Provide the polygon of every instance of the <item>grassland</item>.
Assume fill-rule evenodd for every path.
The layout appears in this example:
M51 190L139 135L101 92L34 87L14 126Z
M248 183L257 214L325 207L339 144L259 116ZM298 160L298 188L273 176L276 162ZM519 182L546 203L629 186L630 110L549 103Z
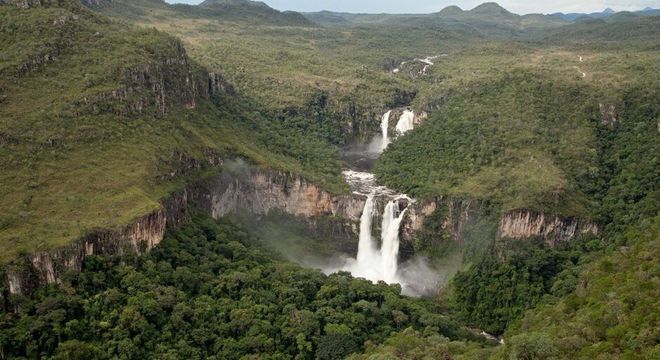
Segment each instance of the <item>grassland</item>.
M208 99L198 98L196 107L185 106L190 100L184 90L187 76L204 76L204 70L192 62L178 66L187 59L178 46L178 40L154 30L138 30L100 17L71 2L67 7L54 6L23 9L0 5L0 42L4 44L1 60L0 155L2 165L0 201L3 210L0 219L0 262L6 262L21 253L45 250L66 244L94 229L120 227L159 206L159 200L194 178L217 171L204 163L209 154L222 158L241 156L256 164L299 173L338 192L344 191L336 149L267 120L258 106L248 99L222 94ZM125 75L136 69L146 72L146 77L164 75L167 92L167 110L164 114L148 101L152 95L149 86L135 87ZM125 100L105 99L110 93L130 88ZM128 111L133 102L146 104L143 111ZM93 106L85 106L85 99L103 99ZM203 165L187 169L193 160Z
M566 32L583 34L560 43L533 38L526 42L489 38L476 30L442 24L390 23L323 28L303 21L261 24L248 16L234 16L188 6L173 6L154 0L130 2L118 1L93 9L111 17L110 21L72 4L25 10L1 7L3 50L0 57L2 100L3 177L2 253L5 260L16 254L62 244L94 228L119 226L156 207L159 199L186 182L185 176L165 182L155 180L179 165L171 159L181 152L199 159L209 150L230 156L246 156L257 164L298 172L336 191L343 191L336 149L323 143L340 143L353 136L367 136L377 130L381 112L386 111L398 90L418 93L410 105L419 112L440 110L408 138L396 140L379 167L379 175L388 185L423 196L442 194L487 199L500 203L503 209L529 207L572 215L594 215L588 182L600 160L593 124L600 103L618 105L625 89L650 81L657 72L657 46L652 43L627 47L607 40L610 29L601 24L589 34L568 27ZM162 119L145 114L117 116L116 111L77 114L81 99L125 87L124 70L156 64L176 47L177 40L163 33L181 37L196 71L220 71L240 94L201 102L196 109L184 109L183 103L173 106ZM410 63L396 75L390 70L404 60L442 54L424 77L418 74L421 64ZM55 56L20 75L16 69L48 55ZM655 24L653 18L634 21ZM566 108L563 98L573 99ZM318 107L321 98L327 105Z

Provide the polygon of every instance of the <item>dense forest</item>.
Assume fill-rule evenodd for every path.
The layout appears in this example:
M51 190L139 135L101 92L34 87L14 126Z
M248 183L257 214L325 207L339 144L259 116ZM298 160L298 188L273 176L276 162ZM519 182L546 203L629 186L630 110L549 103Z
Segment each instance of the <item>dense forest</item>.
M146 257L87 257L83 272L69 274L63 284L38 290L32 297L17 299L14 305L20 312L5 307L0 322L0 353L3 358L23 357L32 358L51 357L66 359L104 358L138 359L151 358L227 359L252 358L289 359L342 359L347 355L381 343L395 333L403 331L420 331L427 337L442 338L444 342L470 340L463 348L481 348L486 342L440 312L440 308L431 301L401 296L400 285L377 284L342 273L325 276L320 271L307 269L273 258L257 248L244 229L233 223L197 217L194 222L168 234L164 242Z
M517 15L491 2L465 10L453 5L432 14L395 14L301 13L275 10L266 3L244 0L208 0L199 5L170 4L163 0L0 0L0 359L493 359L497 360L594 359L660 359L660 183L660 10L591 14ZM358 260L363 237L375 256L383 257L385 241L395 245L394 270L434 284L408 297L404 281L369 281L352 275L347 264ZM354 188L345 169L371 181L368 193ZM398 133L398 122L410 113L413 130ZM389 147L380 140L388 132Z

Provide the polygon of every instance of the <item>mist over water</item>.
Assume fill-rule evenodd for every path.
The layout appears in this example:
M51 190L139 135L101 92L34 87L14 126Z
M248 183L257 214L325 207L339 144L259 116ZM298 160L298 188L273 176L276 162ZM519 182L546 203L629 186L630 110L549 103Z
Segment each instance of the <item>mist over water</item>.
M376 134L368 144L353 144L345 148L343 152L344 159L349 165L350 169L343 172L344 177L354 193L366 196L366 201L360 221L358 251L355 257L343 257L336 265L322 268L327 274L339 271L349 271L353 276L364 278L374 282L383 281L389 284L400 284L404 294L415 296L429 295L437 290L442 277L429 266L426 260L420 257L415 257L403 264L399 264L399 236L401 224L405 218L409 205L415 201L405 195L378 184L374 174L370 173L373 165L390 143L390 119L392 111L388 111L381 117L381 134ZM396 125L395 138L413 129L414 113L409 110L405 110ZM379 216L377 203L384 204L380 226L380 234L373 234L374 222Z
M349 165L343 174L353 193L364 196L366 200L360 220L357 253L352 256L338 253L332 254L315 254L306 244L305 235L284 231L278 236L274 235L281 232L272 229L261 237L268 237L267 242L290 260L307 267L318 268L327 274L346 271L355 276L375 282L383 281L389 284L401 284L403 294L414 296L423 296L435 293L446 277L429 265L425 258L416 256L403 263L399 263L400 233L401 224L405 220L408 208L415 200L379 184L374 174L370 172L375 163L391 142L390 131L390 118L393 111L388 111L381 117L381 133L376 135L367 143L356 143L346 146L342 152L342 158ZM394 138L401 136L413 129L414 113L405 109L396 124ZM231 164L241 169L241 164ZM374 233L374 229L379 229L381 233ZM377 218L381 223L376 223Z

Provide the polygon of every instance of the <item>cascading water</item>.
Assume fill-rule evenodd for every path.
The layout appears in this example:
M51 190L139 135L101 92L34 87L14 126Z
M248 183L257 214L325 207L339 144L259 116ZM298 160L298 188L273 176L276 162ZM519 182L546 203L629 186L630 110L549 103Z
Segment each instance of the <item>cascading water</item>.
M396 126L396 130L398 135L402 135L411 130L414 128L414 112L413 112L409 110L405 110L401 116Z
M352 190L356 193L367 197L360 220L360 229L357 255L355 259L350 259L339 269L351 272L354 276L364 278L374 282L379 281L384 281L388 283L398 283L405 287L406 280L398 274L399 234L401 223L405 217L406 209L400 210L400 202L405 199L406 206L413 200L404 195L400 195L386 187L377 185L375 177L372 173L348 170L343 173ZM401 116L396 126L396 136L400 136L413 129L414 113L406 109ZM381 223L380 248L374 238L372 231L374 220L377 215L377 204L382 200L386 200ZM381 151L386 149L391 141L389 130L389 122L392 111L388 111L382 116L381 123L382 136Z
M357 260L358 264L363 263L363 264L371 261L377 253L373 244L372 231L371 232L374 213L374 195L370 194L366 200L363 212L361 216Z
M399 206L398 201L394 200L386 205L383 215L381 238L382 239L381 254L381 271L384 281L388 283L398 282L397 276L398 264L399 242L399 231L401 222L404 218L405 210L399 213Z
M374 245L372 230L373 219L375 215L374 208L374 198L371 194L367 199L361 219L357 259L347 265L344 269L351 272L354 276L362 277L374 282L383 280L387 283L401 283L397 275L398 269L399 237L399 232L401 223L404 217L405 211L400 212L398 201L394 200L389 201L384 210L381 234L382 245L379 251Z
M389 119L391 114L391 110L384 114L381 121L382 139L382 143L381 150L383 151L387 148L390 143L389 134Z

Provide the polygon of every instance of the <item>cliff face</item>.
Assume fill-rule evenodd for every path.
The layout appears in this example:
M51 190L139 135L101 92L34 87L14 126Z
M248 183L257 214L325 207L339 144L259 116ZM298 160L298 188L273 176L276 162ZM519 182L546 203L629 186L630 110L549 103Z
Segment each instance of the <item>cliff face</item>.
M237 176L226 175L222 176L211 184L211 197L209 205L210 211L215 219L237 210L241 210L256 214L266 214L273 209L277 209L294 216L310 218L310 217L329 216L337 217L354 222L359 222L366 198L356 195L333 195L312 184L301 178L282 173L251 172Z
M415 235L418 231L422 230L427 220L437 211L442 211L443 215L440 226L442 230L447 231L457 243L462 244L465 242L464 237L464 230L465 226L471 218L475 216L474 212L478 209L479 203L475 201L463 200L449 200L440 198L421 202L409 208L407 215L402 224L402 241L410 244L414 243Z
M158 116L164 116L169 108L184 106L189 109L195 108L200 100L206 100L217 95L234 95L234 88L223 79L220 74L203 71L190 61L183 46L178 40L170 39L169 53L157 61L141 66L126 69L123 74L124 87L84 97L78 104L77 108L82 108L84 112L97 112L101 109L108 110L118 115L137 115L151 109Z
M131 225L121 229L94 232L71 244L51 251L31 254L8 266L5 270L7 288L10 294L24 294L39 286L60 283L63 274L70 270L80 271L85 257L93 255L120 255L128 253L145 254L158 245L163 239L167 228L176 227L187 220L186 209L192 204L200 206L215 218L219 218L232 212L243 211L255 214L266 214L270 211L277 209L294 216L307 219L311 227L317 223L315 219L326 217L332 217L340 220L342 229L330 229L355 234L365 200L363 196L351 195L333 195L299 177L288 174L263 171L252 171L244 174L223 174L214 179L206 180L187 189L162 202L161 208L139 219ZM328 226L323 222L318 222L319 226Z
M529 210L515 210L500 216L497 234L497 239L515 239L520 240L534 238L540 238L551 246L564 242L568 242L581 235L599 235L599 228L596 224L586 220L574 217L564 217L546 214ZM460 244L465 244L465 226L476 218L481 204L476 201L455 201L443 199L437 199L419 203L409 209L407 216L402 225L402 243L414 244L416 233L423 229L425 222L437 211L443 211L441 229L448 232L455 241Z
M551 245L569 241L578 236L585 234L598 235L599 229L596 224L578 218L570 217L549 216L545 214L529 210L517 210L504 215L501 219L498 232L499 238L522 239L538 237L542 239L547 243Z
M6 275L9 292L13 294L24 294L41 285L59 283L63 274L70 270L79 271L85 258L92 255L120 255L128 253L142 254L146 253L158 245L164 237L166 228L180 224L186 220L185 209L188 203L188 192L184 191L164 201L161 208L139 219L131 225L115 230L105 230L93 232L69 245L47 252L34 253L7 267Z

